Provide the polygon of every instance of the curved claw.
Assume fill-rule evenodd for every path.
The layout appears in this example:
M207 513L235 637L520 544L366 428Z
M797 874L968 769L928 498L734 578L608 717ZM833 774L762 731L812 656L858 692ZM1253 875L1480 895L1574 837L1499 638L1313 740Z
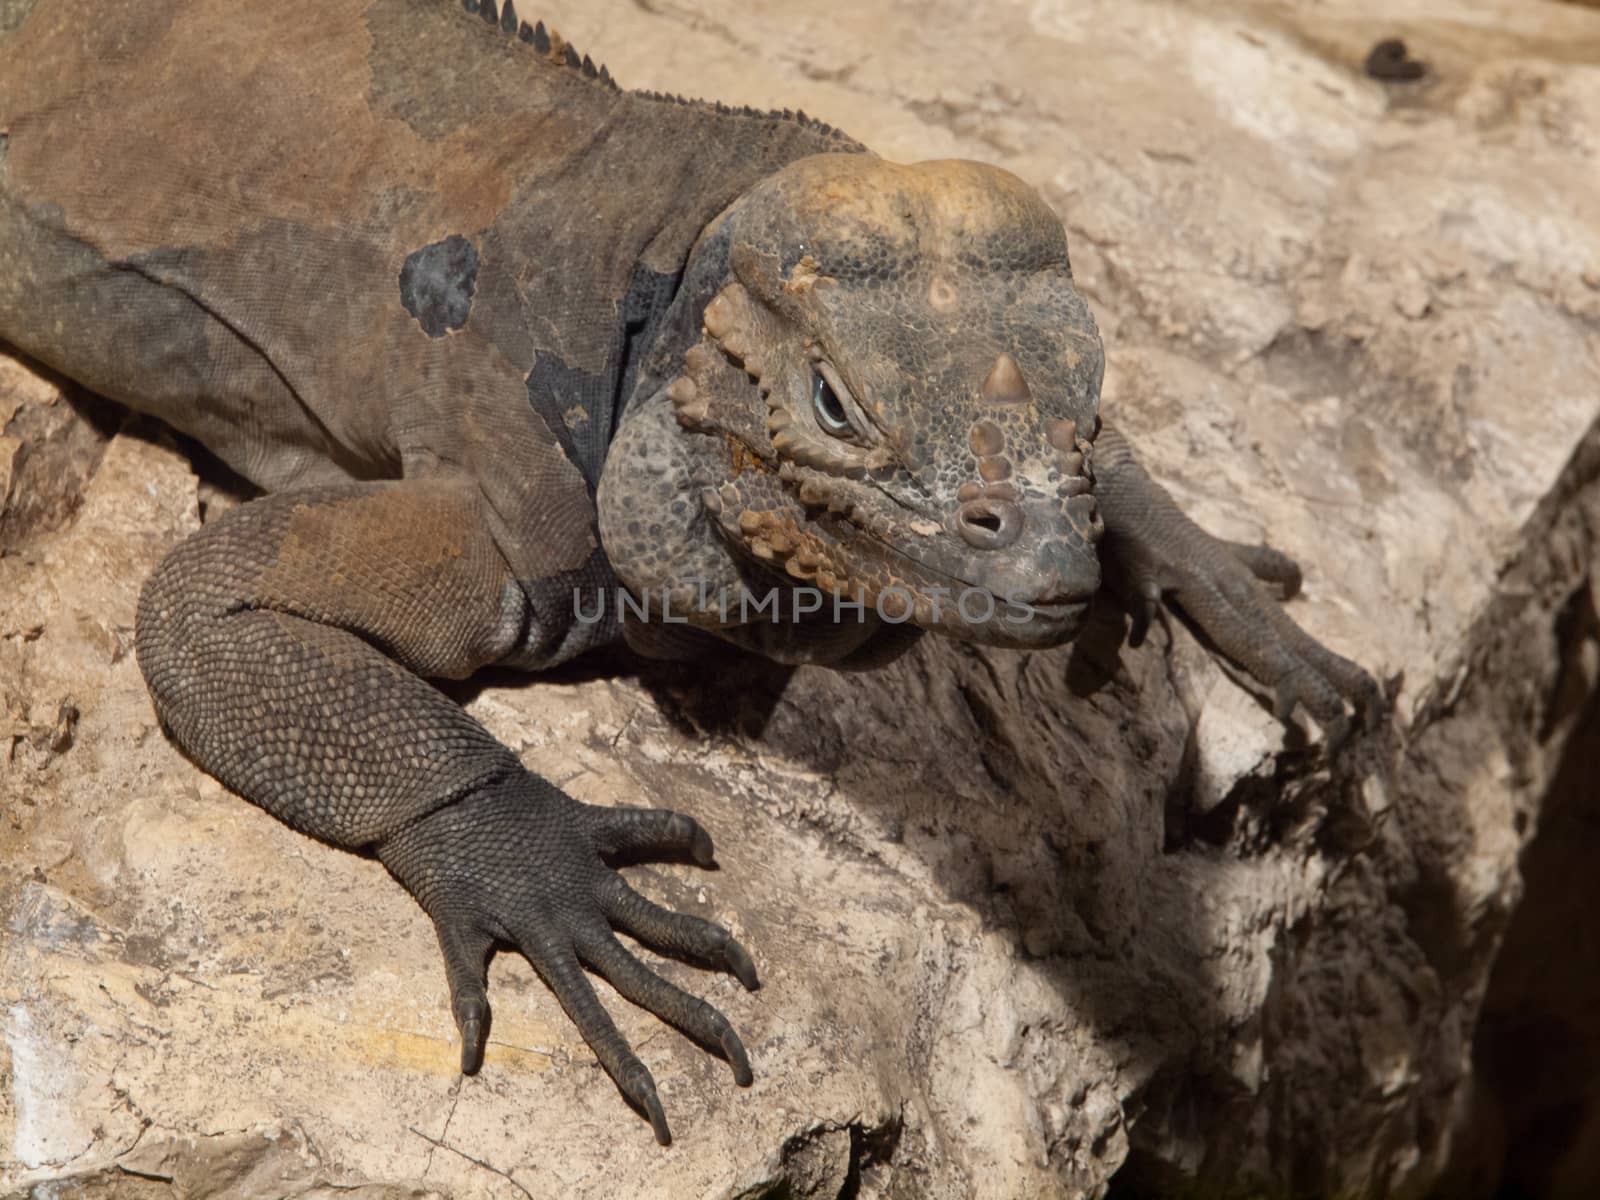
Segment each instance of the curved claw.
M729 1028L723 1032L720 1043L724 1053L733 1070L736 1083L741 1087L750 1087L753 1081L753 1076L746 1052L741 1040L733 1029Z
M1294 559L1266 543L1242 543L1217 539L1261 581L1278 585L1280 601L1287 601L1299 594L1303 581L1301 569Z
M624 1084L625 1090L630 1099L644 1111L650 1121L656 1141L660 1146L669 1146L672 1141L672 1135L652 1076L642 1065L630 1074Z
M1350 736L1353 726L1348 716L1342 715L1324 727L1327 751L1330 755L1336 754Z
M461 1035L462 1040L461 1049L460 1070L463 1075L474 1075L481 1069L484 1051L483 1031L479 1022L474 1020L466 1023L462 1026Z
M465 1075L474 1075L480 1070L483 1061L487 1031L488 1013L487 1003L474 997L456 1006L455 1015L461 1039L460 1071Z
M1273 714L1275 719L1282 723L1287 723L1291 717L1299 699L1298 693L1290 681L1286 680L1279 683L1274 690Z
M1379 725L1388 718L1392 701L1402 687L1402 676L1398 674L1382 682L1369 676L1359 682L1355 688L1354 704L1361 721L1369 726Z
M696 864L702 867L708 868L715 865L714 845L711 837L708 832L696 824L690 850L691 856Z
M610 982L622 996L678 1028L707 1048L720 1049L732 1068L737 1083L747 1087L752 1079L748 1058L742 1043L724 1015L708 1003L684 991L647 968L625 949L609 931L587 935L578 943L580 958Z
M708 832L693 818L673 810L633 807L587 808L597 847L602 853L637 857L666 858L686 856L697 865L708 868L715 865L713 842Z
M1160 589L1154 582L1139 588L1130 606L1131 626L1127 641L1131 648L1137 648L1142 645L1157 614L1157 608L1160 596Z
M755 965L749 954L738 941L729 936L723 948L723 956L728 966L746 990L752 992L760 988L760 982Z
M729 969L748 991L759 990L760 982L754 962L748 952L721 926L694 916L678 913L656 904L632 889L621 876L613 873L603 881L598 897L601 907L612 924L655 949Z

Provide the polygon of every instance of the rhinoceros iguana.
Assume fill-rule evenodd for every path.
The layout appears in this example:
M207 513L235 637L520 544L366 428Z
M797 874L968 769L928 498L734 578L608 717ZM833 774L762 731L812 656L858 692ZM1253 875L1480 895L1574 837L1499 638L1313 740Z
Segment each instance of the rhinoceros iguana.
M722 1014L643 967L612 932L758 982L750 956L723 928L644 899L608 864L615 856L713 858L711 837L674 811L581 805L537 776L430 683L496 663L541 670L623 635L644 651L682 656L719 639L785 661L870 667L929 631L993 645L1046 648L1071 638L1107 562L1141 617L1171 595L1222 652L1333 731L1382 700L1369 675L1301 632L1256 579L1295 591L1297 568L1274 550L1220 542L1188 521L1096 411L1104 359L1093 319L1073 285L1062 223L1029 186L1002 170L966 161L892 165L817 120L622 90L588 58L495 0L105 0L13 0L0 36L0 337L87 386L192 435L267 493L214 521L172 551L145 586L137 614L137 654L164 726L204 769L299 831L377 856L430 914L442 948L466 1073L480 1068L488 1014L485 961L499 942L527 955L613 1078L666 1144L670 1135L652 1078L595 998L585 967L752 1078L744 1046ZM603 602L621 584L632 608Z

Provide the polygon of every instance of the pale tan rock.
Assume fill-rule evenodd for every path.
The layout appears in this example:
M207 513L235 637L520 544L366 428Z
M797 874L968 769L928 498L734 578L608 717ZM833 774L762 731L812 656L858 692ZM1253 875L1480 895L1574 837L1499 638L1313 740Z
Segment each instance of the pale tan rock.
M657 0L648 6L554 0L537 11L629 85L808 110L897 159L966 155L1000 163L1039 186L1067 222L1076 273L1108 341L1106 404L1189 511L1223 536L1274 541L1307 567L1297 620L1374 670L1405 672L1397 762L1378 738L1350 745L1335 778L1304 733L1280 728L1175 623L1140 650L1083 647L1028 657L933 646L873 677L743 666L721 680L671 673L483 687L470 707L532 767L591 803L670 803L714 830L722 869L634 868L634 881L663 901L728 922L758 958L762 991L670 963L664 972L721 1005L746 1036L758 1081L741 1093L722 1065L599 987L659 1081L678 1141L657 1149L524 962L501 956L490 974L495 1023L483 1073L463 1081L430 925L379 865L304 840L199 774L160 735L130 652L133 602L148 567L198 521L196 478L168 444L121 435L110 444L72 524L0 559L0 682L33 731L69 696L82 712L69 749L15 735L0 774L0 1191L69 1180L90 1195L289 1195L737 1197L769 1194L1000 1198L1095 1194L1118 1182L1370 1194L1424 1187L1444 1166L1469 1106L1471 1037L1496 950L1521 890L1516 866L1575 715L1557 624L1597 561L1600 393L1600 195L1594 187L1600 74L1574 51L1598 19L1580 8L1518 2L1187 5L1156 0L872 6L844 0ZM1399 35L1432 72L1418 85L1384 86L1360 71L1368 48Z

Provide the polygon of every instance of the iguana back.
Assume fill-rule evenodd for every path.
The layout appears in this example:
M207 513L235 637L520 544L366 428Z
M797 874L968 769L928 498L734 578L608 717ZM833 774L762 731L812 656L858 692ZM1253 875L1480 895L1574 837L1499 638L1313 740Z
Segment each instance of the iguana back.
M208 0L113 0L90 13L74 3L41 0L0 46L0 325L23 349L99 390L191 434L264 489L461 469L484 489L500 544L518 575L582 561L594 544L588 504L634 358L667 305L690 246L710 218L754 181L795 157L854 144L812 122L625 92L549 34L502 12L480 20L441 0L333 0L311 20L305 6ZM545 538L536 566L520 548L533 527Z

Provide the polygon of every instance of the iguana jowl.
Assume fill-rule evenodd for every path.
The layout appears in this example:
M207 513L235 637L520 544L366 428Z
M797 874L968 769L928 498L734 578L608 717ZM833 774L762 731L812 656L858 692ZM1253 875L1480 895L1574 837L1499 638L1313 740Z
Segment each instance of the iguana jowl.
M1306 636L1267 598L1257 576L1293 593L1299 573L1275 551L1220 542L1188 522L1096 412L1103 360L1095 325L1072 283L1062 225L1031 189L1003 170L964 161L894 166L818 122L624 91L558 39L489 0L327 0L241 5L234 0L109 0L91 12L66 0L33 0L0 38L0 336L80 382L190 433L268 493L211 523L171 553L143 590L137 649L161 718L184 749L225 783L296 828L338 845L375 851L436 924L468 1073L480 1067L488 1012L484 965L496 942L525 952L626 1095L670 1138L652 1079L595 999L585 967L751 1076L744 1048L723 1015L644 968L611 931L757 982L750 956L719 926L655 906L606 864L612 856L712 858L711 838L692 819L664 810L587 807L538 778L425 678L460 678L492 662L539 670L623 634L645 651L681 654L714 637L781 659L860 667L886 660L924 629L991 644L1043 647L1070 639L1108 559L1142 610L1172 594L1221 650L1328 727L1380 699L1367 674ZM863 599L869 619L736 620L712 598L803 586ZM692 627L577 619L574 598L618 583L690 617ZM958 592L1003 602L959 606Z

